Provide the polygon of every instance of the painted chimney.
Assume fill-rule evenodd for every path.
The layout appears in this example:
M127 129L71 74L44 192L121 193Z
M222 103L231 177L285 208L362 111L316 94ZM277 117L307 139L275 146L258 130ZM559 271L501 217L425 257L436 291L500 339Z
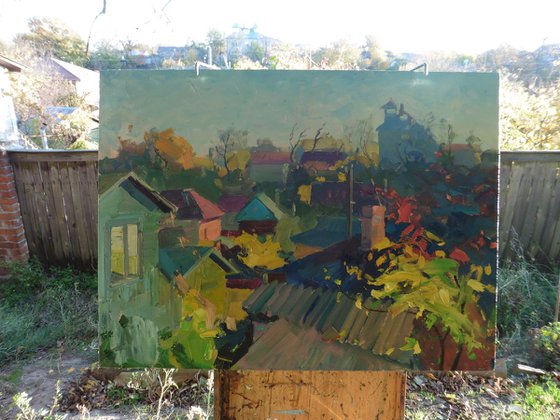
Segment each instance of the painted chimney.
M383 206L372 205L374 206L364 206L362 209L361 227L362 225L361 234L361 249L368 250L374 249L375 245L385 239L385 214L386 208Z

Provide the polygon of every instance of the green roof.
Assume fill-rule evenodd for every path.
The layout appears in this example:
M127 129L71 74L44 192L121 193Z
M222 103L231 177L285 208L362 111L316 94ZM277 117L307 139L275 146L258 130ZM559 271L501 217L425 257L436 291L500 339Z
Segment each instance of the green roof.
M170 280L175 279L175 273L178 272L183 276L188 275L200 263L209 257L227 273L234 271L233 267L220 255L211 247L195 246L186 246L188 247L166 248L159 249L159 267L163 274Z
M239 212L236 217L236 222L247 221L259 221L270 220L279 221L287 215L278 207L278 205L264 193L259 193L252 198Z

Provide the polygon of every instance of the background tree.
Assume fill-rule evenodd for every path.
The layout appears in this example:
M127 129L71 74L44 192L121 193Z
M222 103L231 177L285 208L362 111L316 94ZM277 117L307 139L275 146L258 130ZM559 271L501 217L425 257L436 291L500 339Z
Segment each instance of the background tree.
M86 46L84 40L77 34L70 29L62 22L52 18L39 18L35 17L28 20L28 32L16 36L16 44L26 44L33 50L36 56L44 58L55 57L65 61L80 65L84 65L86 62L85 50Z

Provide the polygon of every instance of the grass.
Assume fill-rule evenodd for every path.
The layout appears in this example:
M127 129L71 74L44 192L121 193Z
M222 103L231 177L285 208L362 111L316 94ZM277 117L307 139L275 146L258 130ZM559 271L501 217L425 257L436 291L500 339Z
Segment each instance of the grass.
M519 402L523 409L523 414L525 418L536 419L547 419L558 418L560 411L560 385L557 381L547 377L542 380L536 381L525 385L524 389L519 392L522 397Z
M69 268L53 268L49 270L44 269L37 260L33 260L27 265L10 265L11 278L1 284L2 299L0 305L0 366L10 361L23 358L40 350L63 346L69 348L93 340L97 335L97 315L96 280L94 275L77 272Z
M498 357L505 357L509 355L521 354L530 352L533 331L553 321L556 299L558 278L557 269L544 268L532 263L523 257L521 251L517 260L505 262L498 272L497 279L498 291L497 320L499 340L498 345Z

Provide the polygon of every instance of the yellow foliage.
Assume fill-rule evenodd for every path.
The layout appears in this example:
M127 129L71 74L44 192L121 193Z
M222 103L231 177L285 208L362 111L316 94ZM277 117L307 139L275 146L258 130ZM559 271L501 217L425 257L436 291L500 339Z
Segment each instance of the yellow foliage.
M309 205L311 204L311 198L312 186L310 185L299 185L297 193L301 201Z
M156 133L155 146L156 148L168 163L172 169L190 169L194 167L193 160L194 153L192 147L186 139L180 136L175 134L172 128L167 129Z
M347 178L346 173L342 172L338 172L337 174L339 183L340 182L346 182L347 180Z
M280 243L273 241L272 236L267 236L264 241L261 241L258 236L244 232L243 234L235 238L233 241L243 249L245 256L240 256L241 260L249 267L262 267L271 270L284 266L285 262L278 254L281 250Z
M322 183L324 183L326 180L327 179L323 176L318 176L317 178L316 176L316 181Z
M243 149L232 152L227 156L228 166L231 171L238 169L244 172L250 159L250 151Z

